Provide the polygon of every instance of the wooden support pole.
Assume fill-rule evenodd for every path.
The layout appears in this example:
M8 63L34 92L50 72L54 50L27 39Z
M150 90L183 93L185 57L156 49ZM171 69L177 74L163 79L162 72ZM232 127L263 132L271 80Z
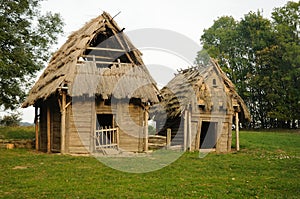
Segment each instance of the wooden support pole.
M167 148L170 148L171 144L171 129L169 128L167 128L167 132L166 143Z
M240 150L239 141L239 123L238 112L235 113L235 118L236 132L236 150L239 151Z
M187 111L185 108L184 115L184 148L183 146L184 151L186 151L187 145L187 136L188 124L187 120L188 116Z
M195 146L196 150L200 150L200 140L201 130L202 124L202 120L201 120L199 121L198 122L198 126L196 136L196 148Z
M148 120L149 116L148 111L148 106L146 106L144 112L144 151L148 151Z
M47 106L47 152L50 153L51 151L51 134L50 136L51 130L51 125L50 112L50 108L51 107Z
M61 111L61 153L64 154L65 152L65 137L66 121L66 91L63 90L61 94L62 94Z
M228 136L227 140L228 138L227 143L227 152L230 152L231 151L232 139L232 126L233 114L230 114L230 118L228 124Z
M119 129L120 128L116 127L116 135L117 133L116 137L117 149L119 149Z
M189 151L191 151L192 139L191 124L192 126L191 117L191 108L189 104L188 113L188 147Z
M35 126L35 148L38 152L39 148L39 123L38 108L39 107L35 106L35 120L34 118Z

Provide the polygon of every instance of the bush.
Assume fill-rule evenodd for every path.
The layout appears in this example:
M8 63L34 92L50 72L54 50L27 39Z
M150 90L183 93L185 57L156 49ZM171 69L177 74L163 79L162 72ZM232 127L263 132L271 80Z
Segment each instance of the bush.
M14 113L10 115L5 115L0 121L0 125L5 126L9 126L13 127L15 126L19 126L21 119L20 114L18 113Z

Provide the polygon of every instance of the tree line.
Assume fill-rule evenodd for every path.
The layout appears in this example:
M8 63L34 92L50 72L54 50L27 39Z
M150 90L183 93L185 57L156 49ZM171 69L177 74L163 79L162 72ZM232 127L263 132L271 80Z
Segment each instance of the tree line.
M294 128L299 127L300 113L300 28L300 2L295 2L289 1L283 7L274 8L270 19L264 17L260 11L246 13L243 18L237 20L230 16L223 16L214 21L213 25L209 28L205 30L200 40L204 48L197 54L196 63L206 63L209 56L218 60L219 63L224 71L236 86L238 92L246 103L251 113L252 118L248 126L251 128Z

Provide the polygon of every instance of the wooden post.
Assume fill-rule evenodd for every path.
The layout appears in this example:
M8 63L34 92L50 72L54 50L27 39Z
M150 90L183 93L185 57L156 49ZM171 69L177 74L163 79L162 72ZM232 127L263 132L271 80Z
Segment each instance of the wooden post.
M65 127L66 123L66 91L63 90L62 92L62 96L61 111L61 153L64 154L65 152L65 133L66 125Z
M148 151L148 116L149 118L148 110L148 106L146 106L144 112L144 151Z
M167 148L170 148L171 144L171 129L169 128L167 128L167 133L166 144Z
M188 147L190 152L191 150L192 139L192 135L191 130L192 132L191 127L192 124L191 119L191 107L189 104L188 113Z
M117 149L119 149L119 127L116 127L116 135L117 133L116 137Z
M51 130L51 125L50 112L50 108L51 107L47 106L47 152L50 153L51 151L51 134L50 136Z
M185 108L184 113L184 151L186 151L187 145L187 134L188 124L187 120L188 116L187 114L187 110Z
M38 152L39 148L39 121L38 116L39 118L38 113L38 108L39 107L35 106L35 120L34 118L35 126L35 148Z
M227 152L230 152L231 151L232 137L232 126L233 114L230 114L228 125L228 136L227 140L228 138L227 143Z
M235 113L235 118L236 132L236 150L239 151L240 150L239 141L239 123L238 112Z
M202 124L202 120L199 119L198 124L198 126L196 136L196 150L199 150L200 152L200 140L201 130Z

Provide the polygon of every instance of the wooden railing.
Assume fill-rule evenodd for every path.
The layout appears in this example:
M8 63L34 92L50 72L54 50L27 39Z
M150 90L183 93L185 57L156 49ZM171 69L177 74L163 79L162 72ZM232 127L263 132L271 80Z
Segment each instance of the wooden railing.
M119 132L118 128L102 128L100 129L96 129L95 134L95 149L97 150L101 150L107 148L118 148L119 144Z

